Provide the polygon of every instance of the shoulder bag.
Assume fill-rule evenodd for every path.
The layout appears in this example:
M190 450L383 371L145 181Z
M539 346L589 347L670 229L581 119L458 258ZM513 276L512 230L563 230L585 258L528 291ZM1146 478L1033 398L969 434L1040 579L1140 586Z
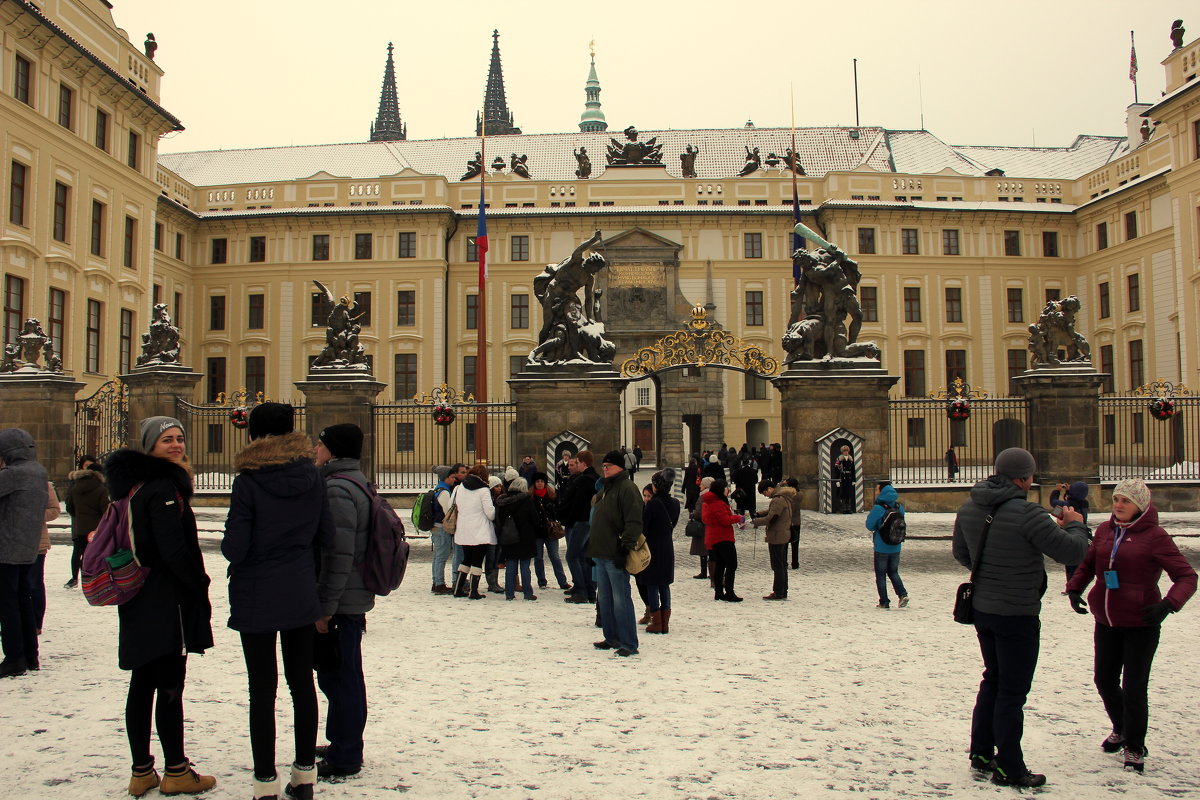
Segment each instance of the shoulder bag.
M452 497L452 503L450 509L445 513L442 525L445 533L452 535L456 533L459 511L457 504L457 495L458 487L455 487Z
M1003 502L994 506L985 519L985 524L981 535L979 547L973 562L969 580L959 585L956 593L953 614L954 621L963 624L969 625L974 623L974 610L973 606L974 584L976 578L989 531L994 518Z
M624 569L630 574L635 575L644 571L650 563L651 557L649 546L644 534L639 534L637 542L635 546L625 551L625 562Z

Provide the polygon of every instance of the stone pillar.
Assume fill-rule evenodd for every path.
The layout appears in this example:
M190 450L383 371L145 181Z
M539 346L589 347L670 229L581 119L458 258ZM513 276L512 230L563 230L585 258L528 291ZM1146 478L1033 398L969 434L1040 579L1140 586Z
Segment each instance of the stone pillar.
M589 441L596 456L596 467L605 453L621 446L621 395L628 381L614 372L574 371L564 366L540 371L523 372L508 380L516 406L515 454L542 453L547 441L567 429Z
M1038 484L1051 484L1084 481L1090 484L1099 484L1099 392L1104 376L1090 367L1084 368L1064 366L1039 368L1027 371L1014 379L1021 394L1029 399L1028 426L1029 449L1036 461Z
M11 375L0 378L0 428L14 427L26 430L34 438L39 462L46 468L51 480L57 484L65 480L74 466L74 435L75 395L85 384L56 373L33 373L29 375Z
M186 368L152 367L136 370L128 374L119 376L121 381L129 387L129 407L128 426L129 446L140 449L140 422L148 417L157 416L178 417L177 397L192 402L196 386L203 376ZM197 431L185 431L185 437L197 436Z
M890 422L888 398L890 388L899 380L898 376L887 375L881 368L867 369L840 369L815 362L812 369L792 368L772 381L781 394L782 413L784 474L794 476L799 480L807 508L816 508L819 469L816 441L831 430L842 427L862 436L862 478L865 487L869 481L887 477L890 473Z
M295 386L305 395L305 432L315 444L321 430L330 425L350 423L358 425L365 433L361 458L361 468L369 480L374 480L373 461L373 422L372 407L379 393L385 388L385 384L372 380L353 379L349 380L312 380L296 382Z

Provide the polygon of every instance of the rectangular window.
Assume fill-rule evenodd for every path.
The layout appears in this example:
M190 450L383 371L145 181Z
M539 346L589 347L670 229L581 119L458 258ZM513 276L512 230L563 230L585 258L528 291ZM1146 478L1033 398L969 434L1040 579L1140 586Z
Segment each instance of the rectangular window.
M925 419L913 417L906 420L906 441L908 448L923 448L926 446L925 425Z
M95 121L94 144L98 149L108 152L109 130L109 115L103 110L97 109Z
M136 220L125 216L124 232L123 265L128 268L136 268Z
M878 288L874 286L861 286L859 290L860 298L860 305L862 310L864 322L878 322Z
M211 403L218 402L218 397L226 391L226 359L222 357L213 357L207 359L206 373L207 377L207 402Z
M515 235L511 237L511 261L528 261L530 257L529 250L529 235Z
M530 323L529 314L529 294L513 294L510 299L510 327L514 329L527 329Z
M70 88L60 83L59 90L58 124L63 127L69 130L74 130L74 91Z
M4 344L15 344L21 332L25 314L24 307L24 301L25 283L24 279L11 275L5 275L4 305Z
M638 387L636 391L636 405L643 407L650 405L650 389L647 387Z
M925 350L905 350L903 354L904 372L904 390L905 396L914 397L922 397L926 395L925 380Z
M173 324L178 327L182 325L182 319L181 315L183 296L180 292L174 292L173 315Z
M860 228L857 229L858 241L858 250L859 254L876 254L876 232L875 228Z
M1110 286L1108 282L1100 282L1098 289L1098 316L1103 319L1111 316Z
M132 365L134 326L134 314L132 310L126 309L121 309L120 316L119 339L119 374L129 374Z
M227 256L228 240L225 238L215 238L211 240L211 255L210 264L223 264L227 263Z
M1007 315L1009 323L1023 323L1023 289L1019 288L1007 288Z
M1137 411L1131 413L1131 444L1144 444L1145 440L1145 417L1144 412Z
M263 329L265 320L265 295L260 293L257 293L248 295L248 309L247 328L254 330Z
M1196 159L1200 159L1200 119L1192 123L1194 161Z
M55 353L65 362L64 352L66 308L66 294L64 290L51 288L49 292L48 332Z
M762 326L765 324L764 320L763 291L747 291L745 294L745 300L746 326Z
M411 452L415 450L415 423L411 422L395 422L396 452Z
M1116 443L1116 421L1115 414L1105 414L1103 417L1103 443L1107 445L1112 445Z
M164 237L165 233L163 224L156 222L154 228L154 249L162 253L164 249Z
M400 232L398 244L398 258L417 258L417 244L415 232Z
M466 247L465 260L469 263L478 263L478 249L475 236L469 236L466 240Z
M945 310L947 323L959 323L963 322L962 309L962 291L961 287L947 287L945 290Z
M960 231L956 229L946 229L942 231L943 247L943 254L956 256L961 254L960 245Z
M371 233L355 233L355 260L369 260L373 258L373 238Z
M763 241L761 233L748 232L743 234L744 242L744 257L748 259L761 259L763 256Z
M921 322L921 304L920 295L921 291L919 287L904 287L903 292L904 316L905 322Z
M326 326L327 321L333 310L333 306L324 293L312 293L311 297L310 312L310 327L322 327Z
M1062 290L1058 288L1047 288L1045 291L1045 297L1046 303L1055 302L1059 301L1061 298L1061 294Z
M1015 379L1026 371L1028 367L1028 350L1023 348L1021 349L1007 349L1008 396L1017 396L1019 392Z
M474 392L476 385L476 368L477 356L463 356L463 391L468 392Z
M418 393L417 358L416 353L395 353L394 358L394 400L407 400L413 398Z
M1130 379L1129 389L1133 390L1145 385L1144 366L1143 341L1139 339L1134 340L1130 340L1128 344Z
M953 383L956 378L961 378L965 383L969 383L967 369L966 350L956 349L948 349L945 353L946 379L946 386L948 387Z
M1140 278L1138 273L1134 273L1127 276L1128 312L1135 312L1140 310Z
M162 288L161 284L155 283L152 288L152 305L156 305L161 302Z
M473 330L478 328L478 295L474 294L470 294L465 296L465 328Z
M1004 252L1005 256L1021 256L1021 232L1018 230L1004 230Z
M744 376L744 400L763 400L767 399L766 382L754 374L746 373Z
M96 300L88 300L87 307L86 334L86 371L96 373L101 371L100 349L102 314L102 304Z
M1115 392L1114 368L1115 370L1114 347L1110 344L1100 346L1100 372L1104 374L1102 386L1102 392L1110 394Z
M55 186L52 236L57 241L66 242L68 231L68 217L69 187L56 181Z
M28 105L33 105L31 100L32 94L32 63L18 54L15 58L14 81L13 93L16 99Z
M127 162L128 166L136 170L140 169L140 158L141 138L139 134L130 130L128 137Z
M225 322L226 300L225 296L220 295L210 297L210 312L209 329L215 331L225 330Z
M407 327L415 326L416 322L415 290L397 290L397 326Z
M356 291L353 298L356 307L357 323L363 327L369 327L372 323L372 293L369 291Z
M1137 215L1136 211L1130 211L1124 215L1125 229L1125 234L1126 240L1131 240L1137 238L1138 234L1138 228Z
M918 229L908 228L902 228L901 233L902 254L919 254L919 233Z
M1055 258L1060 256L1058 232L1054 231L1042 231L1043 257L1053 257Z
M206 442L207 452L213 454L220 454L224 452L224 445L225 425L218 423L209 423L206 427Z
M176 233L175 238L174 257L179 260L183 260L184 242L184 237L182 233Z
M1108 231L1106 222L1101 222L1096 225L1096 240L1097 250L1101 250L1105 249L1109 246L1108 239Z
M9 200L10 208L9 220L12 224L23 226L25 223L27 166L16 161L11 161L10 194Z
M257 398L261 395L265 395L266 387L265 356L252 356L245 359L245 385L248 398Z
M249 242L249 261L252 263L260 263L266 261L266 245L265 236L251 236Z
M330 237L326 234L317 234L312 236L312 261L328 261L330 257L329 245L330 247Z
M509 356L508 361L510 378L515 377L524 370L527 360L527 356L523 355L519 355L517 356Z

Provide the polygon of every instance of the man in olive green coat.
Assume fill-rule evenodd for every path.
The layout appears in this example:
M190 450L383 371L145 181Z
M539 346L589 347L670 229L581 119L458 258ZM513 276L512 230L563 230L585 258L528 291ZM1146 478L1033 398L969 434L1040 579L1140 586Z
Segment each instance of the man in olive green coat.
M642 531L643 503L639 489L629 480L624 467L624 454L615 450L608 453L601 462L602 476L593 506L588 553L595 563L597 576L597 603L604 639L593 644L597 649L614 650L618 656L627 657L638 653L637 627L630 587L630 575L624 568L624 553L635 546Z

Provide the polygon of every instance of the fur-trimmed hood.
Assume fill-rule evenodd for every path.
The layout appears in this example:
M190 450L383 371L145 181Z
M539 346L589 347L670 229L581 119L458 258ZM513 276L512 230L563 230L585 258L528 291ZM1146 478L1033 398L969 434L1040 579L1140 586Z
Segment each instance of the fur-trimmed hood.
M101 483L105 483L105 478L101 471L89 469L80 469L71 471L68 476L69 480L74 481L83 481L95 479Z
M509 490L496 498L495 505L499 508L508 508L525 500L529 499L533 496L525 491L517 491Z
M321 480L318 472L313 465L313 447L305 434L297 432L276 436L268 436L252 441L236 456L235 465L241 475L249 475L268 493L281 497L291 497L313 490Z
M182 497L186 499L191 497L193 493L191 477L186 469L170 460L149 455L137 450L125 448L112 453L107 459L104 466L110 496L114 499L125 498L137 484L163 478L171 480Z

